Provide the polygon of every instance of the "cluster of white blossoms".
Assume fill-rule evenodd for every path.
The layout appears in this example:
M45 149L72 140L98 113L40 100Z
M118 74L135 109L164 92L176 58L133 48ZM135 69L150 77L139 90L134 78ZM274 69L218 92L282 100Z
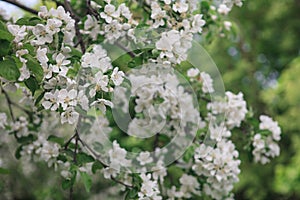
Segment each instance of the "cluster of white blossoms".
M183 174L179 179L180 187L178 191L175 186L172 186L170 190L169 188L167 192L168 199L172 200L179 199L188 199L192 197L194 195L200 196L200 185L196 177L187 174Z
M255 134L253 140L252 144L254 148L252 153L256 162L260 162L261 164L265 164L269 162L270 162L270 158L274 158L280 154L280 148L278 144L277 143L280 139L281 130L277 122L273 121L270 117L263 115L260 116L260 120L259 129L262 131L266 131L270 132L266 134L260 133Z
M41 160L47 163L49 167L56 163L57 161L56 159L59 155L60 146L56 143L50 142L43 136L39 136L37 140L32 143L22 147L20 154L24 157L27 155L34 156L35 159L37 160Z
M158 60L162 62L173 63L178 64L187 59L187 52L192 46L193 35L202 32L202 28L205 24L205 21L202 19L203 15L199 14L193 14L193 12L197 7L197 1L173 1L169 0L161 1L154 0L156 1L150 1L149 3L151 7L151 20L148 22L151 27L156 29L159 28L164 28L166 27L173 30L168 30L162 33L160 39L156 43L156 49L160 51L160 56ZM177 15L176 20L175 21L173 15Z
M162 197L160 196L160 192L157 181L152 179L151 174L141 174L142 184L140 192L138 194L139 200L149 199L158 200L162 200Z
M59 6L48 11L45 7L41 7L38 17L21 20L16 24L9 22L5 25L12 36L9 56L19 74L13 82L13 76L1 77L1 89L11 84L21 91L23 96L22 100L9 106L14 106L26 115L17 114L10 117L0 112L0 130L5 129L16 137L20 145L18 150L21 157L45 162L56 169L60 169L61 176L71 182L77 174L91 176L92 163L103 173L104 178L120 183L130 195L139 200L190 199L204 194L214 199L232 199L233 184L238 181L239 167L241 162L238 158L239 154L231 140L234 128L242 126L248 112L246 103L242 93L234 94L226 91L225 96L213 96L216 92L211 74L193 67L184 70L184 77L179 73L182 62L187 60L189 51L192 47L194 37L200 36L201 40L205 40L205 34L210 34L209 25L215 22L219 29L230 31L232 24L228 21L223 21L222 16L228 14L234 5L241 6L241 0L200 1L196 0L153 0L124 2L105 0L99 5L93 1L87 7L87 16L80 19L72 9ZM244 136L252 141L254 160L266 164L271 157L279 156L279 147L277 143L280 139L281 131L277 123L267 116L261 116L259 129L254 136L250 135ZM127 150L133 148L125 138L125 132L134 141L137 136L150 142L132 152ZM113 60L119 52L117 48L129 52L125 55ZM209 142L217 144L211 147L203 141L203 136L208 136ZM179 180L172 180L173 173L181 173ZM174 165L173 171L168 169L168 164ZM66 127L72 128L70 135ZM132 51L132 47L142 47ZM139 27L147 28L142 32ZM15 110L9 107L11 114ZM76 161L78 154L82 157ZM3 56L4 61L9 60Z
M241 161L238 158L238 152L235 148L235 145L229 140L223 140L218 142L215 148L202 144L195 150L194 161L195 159L195 164L193 165L193 169L197 175L205 177L206 181L203 186L203 192L215 199L222 199L228 197L230 197L230 193L233 188L234 183L238 182L238 175L240 172L239 166Z
M28 128L28 122L26 118L27 117L22 116L20 117L19 118L19 119L11 124L12 130L17 134L15 135L19 138L24 136L28 136L30 134Z
M231 92L228 91L224 94L226 95L225 100L218 101L214 101L207 104L207 109L210 110L213 115L224 114L225 114L225 123L228 129L231 129L235 127L240 127L241 123L245 118L248 111L247 108L246 102L243 98L243 94L241 92L236 95Z
M98 35L104 35L105 39L112 44L122 37L127 36L131 37L134 28L138 23L132 18L132 14L127 6L123 3L118 6L113 5L110 0L105 0L105 6L102 8L101 6L97 7L101 9L101 11L99 16L101 20L97 20L96 16L91 15L87 15L87 19L84 23L84 31L81 33L89 34L92 39L95 40L97 39Z
M145 138L155 135L157 132L171 137L178 136L183 140L176 145L181 146L188 142L187 135L191 136L196 131L199 126L203 127L204 125L201 119L196 105L193 104L193 95L189 94L181 84L173 69L169 66L160 66L157 64L149 64L142 67L144 68L132 70L128 78L131 83L131 87L129 90L130 96L136 97L134 111L139 114L132 119L128 125L128 134ZM122 103L116 92L116 97L121 105L128 105L129 98L123 99ZM125 94L119 93L123 96Z
M187 71L187 75L193 83L193 81L194 81L198 82L202 84L202 89L203 93L212 93L214 92L213 81L211 77L208 73L204 72L201 72L200 74L200 70L197 68L192 68Z

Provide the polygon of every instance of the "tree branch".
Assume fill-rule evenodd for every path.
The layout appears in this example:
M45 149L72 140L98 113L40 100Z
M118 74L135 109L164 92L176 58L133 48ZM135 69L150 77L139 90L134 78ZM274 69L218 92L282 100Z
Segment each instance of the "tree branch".
M120 43L119 43L117 40L114 44L123 50L130 55L131 58L135 58L136 57L135 53L131 51L124 46Z
M81 36L80 30L78 24L80 21L80 17L76 15L76 14L73 10L71 6L69 1L68 0L64 0L64 6L66 10L67 11L69 12L71 16L75 21L75 29L76 35L78 39L78 41L80 45L82 53L85 53L86 50L85 45L83 41L82 34Z
M97 11L93 8L92 8L91 4L91 0L86 0L87 12L87 14L91 14L92 15L98 20L99 20L99 15Z
M1 0L8 3L9 3L18 7L22 9L35 15L38 15L38 11L24 5L20 3L15 0Z

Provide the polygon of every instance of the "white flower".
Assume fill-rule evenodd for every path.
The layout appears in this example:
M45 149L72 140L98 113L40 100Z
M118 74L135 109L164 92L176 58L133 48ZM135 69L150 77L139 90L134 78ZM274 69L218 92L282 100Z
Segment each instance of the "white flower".
M164 0L164 3L168 5L171 4L171 0Z
M183 174L179 180L179 181L181 185L180 191L183 192L184 196L184 197L189 198L191 197L191 193L197 194L197 190L198 190L200 185L196 178L192 176L185 174Z
M77 103L80 104L80 105L83 109L87 111L89 108L89 102L88 98L85 94L85 92L86 91L83 90L79 91L77 98Z
M190 68L187 72L187 76L191 78L193 78L199 75L200 72L198 68Z
M59 73L64 76L66 75L68 69L69 68L65 67L71 63L71 61L66 59L65 55L64 55L61 53L59 53L56 57L55 59L56 63L56 65L53 65L53 72L58 73Z
M60 20L64 20L67 23L71 23L69 22L73 19L70 16L69 11L67 14L65 11L63 7L62 6L58 6L60 7L57 7L57 9L51 8L49 12L49 15L53 16L54 17L55 17Z
M46 92L44 96L44 100L45 99L42 103L42 105L43 105L45 109L51 109L53 111L57 110L57 109L59 105L58 96L59 92L57 89L54 93L50 92Z
M210 134L210 138L217 141L218 142L220 142L223 138L227 138L231 136L231 132L228 130L227 129L225 125L224 124L218 125L220 126L215 125L211 125L210 123L209 130Z
M66 110L68 106L76 106L77 104L77 91L74 89L73 89L69 91L65 90L67 89L63 89L59 91L58 96L58 101L61 105L64 111L65 110Z
M230 11L230 7L229 9L225 4L221 4L220 6L219 4L218 12L221 14L227 15Z
M167 194L169 198L168 200L174 200L182 198L184 195L185 194L181 191L177 191L175 186L172 186L172 188L167 190Z
M119 172L120 171L110 167L107 167L102 170L105 180L106 179L111 179L109 178L113 177L115 178Z
M197 175L206 177L206 182L203 187L203 192L208 195L215 199L223 199L228 196L233 188L233 184L239 180L238 175L240 172L239 166L240 164L240 160L238 160L238 153L235 149L234 144L230 141L222 140L213 148L204 144L202 144L195 150L195 154L194 158L196 163L191 167Z
M126 157L127 151L123 148L121 148L117 141L113 141L113 148L108 152L110 161L109 167L114 168L116 170L120 170L121 166L126 167L130 166L131 162L131 161L126 159Z
M91 15L87 15L87 19L84 23L84 30L85 30L87 31L83 32L88 34L93 38L91 39L96 40L98 35L100 31L100 25L99 25L97 20L93 17Z
M42 159L47 162L52 158L57 158L59 154L59 149L60 149L58 144L56 143L54 143L46 141L42 143L42 146L40 152L41 159Z
M36 40L32 41L37 45L44 45L46 43L52 43L53 39L53 34L52 34L48 32L47 31L45 26L41 24L37 24L33 29L32 33L36 36Z
M281 140L280 139L281 130L279 126L278 127L278 122L273 121L272 118L269 117L265 115L261 115L259 118L261 122L259 125L259 129L263 130L267 130L271 131L273 139L277 141Z
M47 22L46 26L46 30L49 34L53 35L58 32L60 31L60 27L62 26L62 21L57 19L48 19Z
M202 32L202 28L205 24L206 23L205 20L202 19L203 15L201 14L196 14L194 17L194 18L192 22L192 31L201 33Z
M17 137L19 137L28 136L29 134L28 127L27 129L28 123L28 122L26 118L22 116L17 120L17 121L12 124L12 130L18 132L16 133Z
M99 69L103 72L101 73L106 73L108 70L112 68L111 61L109 57L107 55L107 51L100 45L95 45L93 48L93 52L89 53L90 52L85 53L82 57L82 67L85 68L94 68Z
M7 124L7 115L4 113L0 113L0 128L3 129L4 129Z
M153 158L151 157L150 153L146 151L147 152L140 152L139 157L138 155L137 160L141 163L139 164L143 165L153 162Z
M27 67L25 63L25 61L20 69L19 69L21 73L20 77L18 79L19 81L23 81L29 78L30 76L30 72Z
M104 26L104 33L106 37L106 38L109 42L114 43L114 41L118 39L123 35L124 35L124 32L122 32L123 28L123 25L117 20L112 20L110 23Z
M212 110L213 115L214 114L225 114L225 117L227 128L231 129L234 127L239 127L241 123L245 118L247 113L248 112L246 103L241 92L240 93L236 95L228 91L224 94L226 94L226 102L218 101L214 101L210 103L207 104L207 108Z
M113 19L114 18L118 18L120 14L119 11L116 11L115 6L110 4L107 4L104 8L104 12L101 12L100 14L101 18L106 19L104 20L108 23L111 23Z
M26 26L24 25L20 27L19 25L15 25L9 24L8 26L7 24L8 31L15 37L13 41L16 43L18 43L22 41L28 33L26 31Z
M209 74L205 73L206 72L201 72L200 75L202 82L203 86L202 87L202 91L205 93L213 93L214 91L213 85L213 81Z
M155 166L151 168L152 174L152 176L154 180L158 180L159 179L162 183L164 179L164 178L167 174L167 170L162 160L159 160L156 165L157 166Z
M49 60L47 56L47 50L48 52L47 48L43 48L39 47L37 50L37 55L36 55L38 60L41 64L43 66L47 66L47 63Z
M267 130L271 132L273 134L263 137L262 135L258 133L253 137L253 141L252 144L254 148L252 153L254 157L255 162L260 162L261 164L265 164L269 162L271 157L272 158L276 156L279 156L280 152L280 148L278 144L274 141L279 141L280 139L281 130L277 122L273 121L270 117L263 115L260 116L260 120L259 129L262 130Z
M224 21L224 25L225 29L229 31L231 29L232 25L233 24L229 21Z
M106 106L108 106L112 108L113 107L113 103L111 101L104 99L99 99L91 103L91 106L95 106L99 108L102 112L103 113L107 112L106 111Z
M49 15L49 14L48 10L46 6L40 6L40 10L38 14L39 17L43 18L47 18Z
M260 134L255 134L254 138L253 139L253 145L257 150L261 150L265 148L265 143Z
M166 18L167 17L166 12L165 10L162 10L157 2L152 2L151 5L152 12L151 14L151 18L155 20L154 24L153 25L154 28L158 28L159 26L163 26L165 23L164 18Z
M179 40L180 38L179 32L175 30L170 30L172 31L162 33L162 36L159 41L156 42L156 47L158 50L167 51L172 51L173 48L173 44Z
M126 3L122 3L118 8L118 13L119 13L127 19L129 19L127 20L131 19L132 15L129 9L125 4Z
M183 13L188 11L188 4L183 1L177 1L174 5L173 3L173 7L172 7L175 12Z
M71 124L75 124L77 121L79 117L79 113L76 112L73 107L68 107L61 115L61 123L63 124L67 122L67 123Z
M117 66L116 69L115 67L111 76L111 79L116 86L122 85L120 84L123 82L124 78L123 78L125 74L124 73L123 71L118 71L119 69Z
M151 178L151 174L145 175L147 174L141 174L141 176L140 176L143 182L142 181L142 186L139 193L138 192L139 200L153 199L151 200L162 200L162 197L158 195L160 195L160 190L159 192L157 181L152 181Z
M94 97L96 94L96 92L105 91L103 92L108 92L108 86L107 88L109 80L107 75L103 75L101 71L99 72L94 76L96 77L92 80L92 84L93 83L95 84L93 88L90 89L89 93L90 97Z

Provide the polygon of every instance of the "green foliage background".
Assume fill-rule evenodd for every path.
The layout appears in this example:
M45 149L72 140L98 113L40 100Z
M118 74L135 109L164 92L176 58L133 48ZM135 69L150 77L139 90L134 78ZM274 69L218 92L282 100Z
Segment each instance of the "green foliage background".
M250 1L245 1L242 8L235 8L228 18L235 23L238 28L236 37L229 37L230 40L218 39L208 46L208 50L222 74L226 90L231 90L236 92L242 91L249 104L253 107L255 113L262 114L268 114L278 120L283 132L280 144L281 150L281 155L270 163L264 166L254 164L247 161L247 156L241 153L242 161L242 172L240 176L240 181L237 185L235 192L236 198L241 200L252 199L258 200L261 199L300 199L300 103L300 94L299 90L300 82L299 76L300 72L300 0L288 0L284 1L280 0L252 0ZM242 134L237 131L235 134Z

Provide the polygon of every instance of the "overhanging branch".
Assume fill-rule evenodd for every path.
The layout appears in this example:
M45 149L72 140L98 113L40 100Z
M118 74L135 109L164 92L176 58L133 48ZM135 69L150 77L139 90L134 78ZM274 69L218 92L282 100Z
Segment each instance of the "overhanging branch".
M9 3L18 7L22 9L35 15L38 15L38 11L24 5L20 3L15 0L0 0L8 3Z

